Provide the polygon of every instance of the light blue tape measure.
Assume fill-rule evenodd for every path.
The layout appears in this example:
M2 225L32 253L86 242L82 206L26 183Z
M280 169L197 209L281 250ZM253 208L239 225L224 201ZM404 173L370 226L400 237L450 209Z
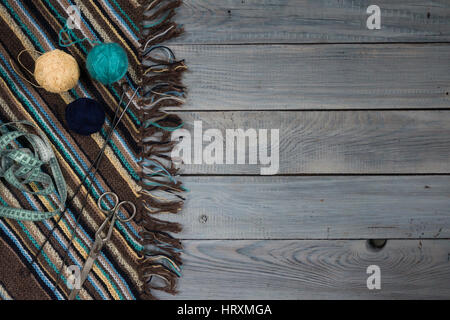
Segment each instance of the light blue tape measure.
M0 216L17 220L40 221L47 219L63 211L67 196L67 187L58 163L49 141L45 135L32 123L28 121L17 121L0 125L0 129L6 126L14 128L14 130L6 131L1 129L0 136L0 177L3 177L9 184L22 191L36 195L48 195L53 194L57 190L60 201L59 208L53 211L45 212L9 207L0 205ZM29 143L33 150L29 148L14 148L12 144L19 137L25 138ZM41 183L44 187L43 189L35 192L29 191L26 185L34 182ZM30 126L36 129L39 133L39 135L34 134L23 131L17 126L21 124ZM41 166L46 164L49 165L53 177L42 171Z

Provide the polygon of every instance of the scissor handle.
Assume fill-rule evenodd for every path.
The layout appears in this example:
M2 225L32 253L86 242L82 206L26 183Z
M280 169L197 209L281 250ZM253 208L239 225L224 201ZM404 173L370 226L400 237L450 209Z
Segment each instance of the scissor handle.
M128 222L132 220L135 216L136 214L136 207L133 202L127 201L123 201L119 202L119 199L116 193L112 192L109 191L102 194L99 198L97 204L101 211L105 213L106 214L110 214L112 213L116 215L118 220L122 222ZM125 207L128 206L131 208L131 213L129 217L127 218L123 218L121 217L117 214L120 208L125 209L122 211L129 212L123 207ZM104 200L104 196L105 197L109 195L112 197L113 201L112 208L108 208L107 204ZM104 204L107 209L103 209L102 204Z
M119 199L116 193L108 191L108 192L103 193L99 198L97 202L97 204L100 210L106 214L108 214L116 209L119 203ZM112 197L112 202L113 200L112 207L113 208L108 208L107 202L103 200L107 195L108 197L108 195ZM107 209L103 209L102 204L104 204Z
M115 213L118 220L125 223L130 221L135 217L136 213L136 208L135 204L129 201L122 201L117 205L115 209L116 211L116 213ZM125 206L129 206L130 207L132 212L128 218L124 218L120 217L118 213L119 209L125 207ZM129 212L128 211L124 209L123 211L125 212Z

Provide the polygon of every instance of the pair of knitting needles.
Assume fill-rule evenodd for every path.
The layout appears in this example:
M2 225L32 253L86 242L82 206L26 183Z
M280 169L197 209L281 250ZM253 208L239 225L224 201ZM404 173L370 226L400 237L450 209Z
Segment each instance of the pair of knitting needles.
M93 162L88 169L84 177L76 189L73 195L69 198L63 211L55 222L54 226L47 234L44 242L38 251L34 256L31 262L31 265L36 262L60 221L65 214L68 208L68 203L72 202L80 190L85 181L88 177L91 178L90 182L90 186L92 186L93 180L98 170L107 146L116 128L122 119L138 91L141 88L138 85L119 117L120 108L125 96L126 90L124 89L117 107L115 111L114 117L109 131L101 149ZM80 212L77 218L67 247L64 252L64 255L62 259L62 263L57 274L58 279L56 285L58 288L61 277L61 272L65 265L65 261L69 252L79 226L80 219L83 214L85 206L86 206L89 193L87 185L87 191L83 200L83 204Z

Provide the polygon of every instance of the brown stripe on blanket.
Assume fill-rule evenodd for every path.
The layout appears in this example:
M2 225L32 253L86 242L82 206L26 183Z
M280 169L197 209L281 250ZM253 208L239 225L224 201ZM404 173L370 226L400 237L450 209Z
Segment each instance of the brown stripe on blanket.
M28 273L28 268L21 260L18 253L16 253L17 249L10 246L8 242L6 242L7 236L0 231L0 253L2 264L1 274L2 274L1 280L7 289L12 298L19 300L27 300L31 299L36 300L48 300L52 298L52 296L44 290L42 285L36 279L26 279L29 281L24 281L23 275Z

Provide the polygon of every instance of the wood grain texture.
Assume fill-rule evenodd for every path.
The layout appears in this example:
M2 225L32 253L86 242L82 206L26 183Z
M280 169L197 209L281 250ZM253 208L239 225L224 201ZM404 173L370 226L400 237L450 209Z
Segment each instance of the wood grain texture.
M178 58L185 59L189 68L184 81L190 91L181 115L187 129L192 131L194 120L202 120L204 130L215 127L225 133L225 129L280 129L280 174L314 176L259 176L261 165L183 165L183 174L204 176L182 177L190 191L184 210L178 215L162 215L164 219L181 222L185 227L181 237L185 247L183 276L180 280L180 295L160 298L195 299L397 299L450 298L450 214L450 180L448 176L400 176L388 174L450 174L450 112L450 108L449 43L419 44L419 42L450 42L450 1L381 0L376 3L382 10L382 30L367 30L366 25L368 0L263 0L185 0L176 18L186 31L183 36L169 42ZM382 275L382 290L368 290L366 268L372 264L380 265ZM389 237L386 247L377 252L368 248L365 239ZM383 174L379 176L337 176L333 174Z
M195 121L201 121L203 125L203 132L210 128L220 129L225 140L226 129L279 129L279 174L370 174L377 173L386 174L399 173L403 174L434 173L450 173L450 163L449 159L450 149L450 111L349 111L345 112L327 111L298 112L294 111L260 112L231 112L198 112L184 113L185 128L191 131ZM248 145L245 149L247 155L245 164L184 164L181 172L188 174L260 174L262 168L269 165L248 164L248 155L257 156L258 151L249 150ZM271 141L269 137L269 155ZM205 147L210 142L204 142Z
M183 182L190 191L183 211L176 215L170 214L163 214L163 219L183 223L183 231L179 236L184 239L366 239L385 238L389 239L402 238L450 238L450 176L309 176L257 177L247 176L229 177L223 176L209 177L183 177Z
M366 23L369 16L366 12L367 8L374 2L366 0L340 0L336 1L328 0L317 0L313 1L303 0L230 0L224 1L202 0L184 0L183 6L178 10L177 21L185 27L186 32L181 38L174 40L178 43L198 44L203 43L213 44L260 43L288 43L385 42L426 42L437 41L441 42L450 40L450 3L445 0L430 1L414 0L377 0L376 4L381 8L381 30L368 30Z
M300 45L184 46L173 46L176 55L186 60L190 70L185 75L185 83L189 89L188 100L182 110L275 110L358 109L413 109L446 108L450 107L450 58L450 44L394 44L360 45L338 44L336 45Z
M277 240L255 241L250 240L234 241L193 240L184 242L185 246L183 276L180 280L180 294L170 298L181 299L360 299L448 299L450 295L450 264L449 260L450 240L390 240L381 251L375 252L368 249L364 240L331 241ZM366 270L369 265L378 265L381 270L381 290L368 290L366 286L367 275Z

